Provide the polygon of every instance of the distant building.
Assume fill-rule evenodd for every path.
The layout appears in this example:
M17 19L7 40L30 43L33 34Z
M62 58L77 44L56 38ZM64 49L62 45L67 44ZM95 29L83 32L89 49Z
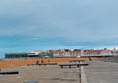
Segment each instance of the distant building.
M27 52L29 58L30 57L38 57L40 55L38 54L44 51L29 51L31 52Z
M70 57L71 54L70 51L67 51L63 52L63 57Z
M41 58L50 57L48 58L53 58L53 53L49 53L41 52L43 53L39 53L38 57Z
M29 58L27 57L31 58L29 57L34 58L38 58L51 57L49 58L54 57L75 57L90 56L106 56L117 55L118 53L117 49L116 51L112 50L107 50L107 48L103 48L105 49L98 50L90 49L91 50L79 49L70 49L72 50L66 49L53 50L39 51L32 51L25 53L5 53L5 58Z
M28 56L28 54L26 53L5 53L5 58L27 58Z
M64 50L49 50L50 53L53 53L53 56L56 57L62 57L62 51Z
M85 50L81 49L81 56L84 56L84 51Z

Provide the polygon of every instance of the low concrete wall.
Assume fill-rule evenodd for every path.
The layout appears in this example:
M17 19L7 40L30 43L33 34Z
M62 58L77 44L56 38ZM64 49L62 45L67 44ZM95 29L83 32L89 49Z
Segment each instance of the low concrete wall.
M80 67L81 77L81 83L88 83L87 78L85 73L84 68L83 66Z

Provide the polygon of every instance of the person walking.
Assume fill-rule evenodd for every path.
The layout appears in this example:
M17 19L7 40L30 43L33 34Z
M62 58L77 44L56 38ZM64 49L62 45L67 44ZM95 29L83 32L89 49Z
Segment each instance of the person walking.
M44 62L43 58L41 61L42 65Z
M36 63L38 66L40 63L40 61L38 59Z
M91 61L92 60L89 56L89 60Z
M48 64L50 62L48 58Z

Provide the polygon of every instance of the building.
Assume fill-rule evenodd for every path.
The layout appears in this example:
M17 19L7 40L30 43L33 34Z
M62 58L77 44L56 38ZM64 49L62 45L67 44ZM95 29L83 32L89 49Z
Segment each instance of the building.
M105 49L97 50L91 49L91 50L77 49L70 49L72 50L66 49L53 50L39 51L32 51L25 53L7 53L5 54L5 58L31 58L29 57L34 58L38 58L51 57L49 58L56 57L77 57L92 56L107 56L118 55L118 51L116 50L117 51L112 50L114 51L110 50L107 50L107 48L103 48Z
M63 52L63 57L70 57L71 54L70 51L67 51Z
M35 57L39 57L39 53L44 52L42 51L29 51L31 52L23 53L5 53L5 58L22 58Z
M48 58L53 58L53 53L49 53L41 52L43 53L39 53L38 57L41 58L50 57Z
M5 53L5 58L27 58L28 56L28 54L26 53Z
M29 58L30 57L38 57L40 52L41 53L44 51L29 51L31 52L27 52Z
M60 50L49 50L50 53L53 53L53 56L56 57L62 57L63 55L63 50L62 49Z

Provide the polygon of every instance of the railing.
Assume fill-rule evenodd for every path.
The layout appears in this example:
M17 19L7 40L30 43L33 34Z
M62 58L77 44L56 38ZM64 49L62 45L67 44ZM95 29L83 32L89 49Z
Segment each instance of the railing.
M3 61L9 61L22 60L26 60L35 59L39 59L39 57L34 57L30 58L5 58L0 60Z

